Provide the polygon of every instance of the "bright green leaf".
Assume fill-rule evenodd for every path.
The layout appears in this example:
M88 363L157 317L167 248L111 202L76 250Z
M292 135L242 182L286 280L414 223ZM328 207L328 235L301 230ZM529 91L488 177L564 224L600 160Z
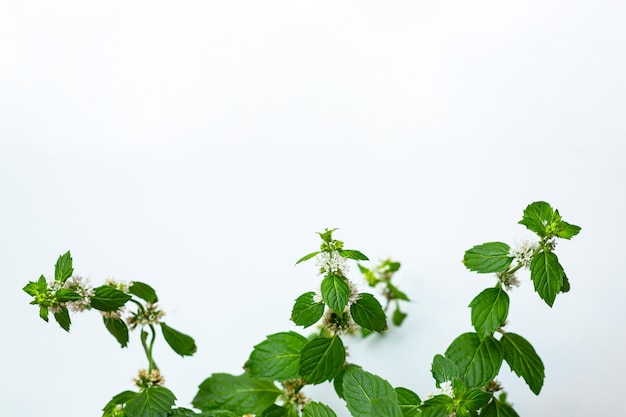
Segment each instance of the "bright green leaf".
M292 312L291 318L297 326L298 325L302 326L305 328L317 323L323 315L325 307L324 303L314 301L315 293L313 292L307 292L296 299Z
M104 324L107 329L116 339L120 343L121 347L125 347L128 345L129 337L129 333L128 328L125 322L118 318L111 318L103 317Z
M72 275L73 271L72 260L71 256L70 251L68 251L59 257L55 265L55 281L64 282Z
M514 372L525 380L532 392L538 395L543 385L545 375L544 370L544 366L542 361L530 343L522 337L514 333L506 332L500 340L500 343L504 350L504 358Z
M396 392L390 384L382 378L366 371L356 366L352 366L347 369L343 377L343 397L346 402L347 407L353 417L379 417L383 415L388 416L402 416ZM375 414L383 410L385 414Z
M500 288L497 287L493 288L487 288L473 299L470 304L471 309L471 317L472 323L479 337L482 337L493 334L495 330L502 326L505 322L508 315L509 307L509 297L505 291Z
M436 382L436 386L439 388L441 383L448 381L452 381L456 377L460 377L461 373L458 367L454 362L447 358L437 353L434 358L432 363L431 372Z
M320 251L316 251L306 255L299 259L296 263L296 265L300 263L310 259L314 257L320 253Z
M380 398L373 398L371 402L371 407L370 411L369 416L375 417L379 417L383 416L388 417L403 417L403 413L399 406L397 399L393 399L388 397L384 397Z
M272 381L251 378L247 373L237 376L219 373L211 376L201 383L199 390L192 402L193 406L202 410L225 409L230 410L238 415L249 414L260 414L271 405L275 403L277 397L284 392L274 385Z
M560 221L557 225L557 230L556 235L561 238L568 239L568 240L577 235L581 230L580 226L573 225L563 221Z
M65 331L69 332L70 327L71 325L71 321L69 313L67 308L63 307L59 311L54 313L54 317L57 322Z
M39 314L42 319L47 322L49 321L48 316L49 312L47 307L45 306L40 306L40 309Z
M488 383L498 374L503 358L503 351L498 341L492 336L486 336L481 340L476 333L465 333L456 338L448 348L445 353L445 357L455 363L458 367L460 371L460 376L469 389L484 386Z
M503 271L509 267L514 258L509 256L510 246L505 243L499 242L490 242L475 246L465 252L463 262L466 267L471 270L480 273L491 273Z
M129 401L128 401L124 410L125 414L129 417L167 417L169 412L174 404L176 399L173 393L168 389L163 387L144 388L141 392Z
M160 325L164 337L169 346L178 354L182 356L192 356L196 352L197 348L195 342L193 338L170 327L163 322L161 322Z
M308 341L304 336L294 332L284 332L267 336L264 341L256 345L247 362L246 366L252 377L259 378L266 378L278 381L283 381L299 378L300 357L300 353Z
M542 237L546 237L546 230L547 226L552 224L556 220L560 220L560 216L554 212L551 206L547 202L539 201L528 205L523 214L523 219L518 223L526 226L530 230Z
M345 258L351 259L359 261L366 261L370 259L358 250L351 250L345 249L347 250L339 250L339 255Z
M77 301L83 299L83 296L70 289L66 288L59 288L56 293L56 298L58 302L66 302Z
M441 394L442 395L437 395L427 400L422 404L421 408L422 412L420 417L447 417L454 409L454 400L447 395Z
M337 417L333 410L329 407L321 403L317 402L311 402L305 406L303 410L302 417Z
M94 294L91 298L91 306L96 309L102 311L115 311L124 306L127 301L131 299L131 296L109 285L103 285L94 289Z
M116 410L116 406L125 404L137 396L138 394L137 392L129 391L123 391L112 398L105 406L103 409L105 416L106 417L113 414L111 413Z
M348 299L350 294L350 289L346 278L336 275L327 275L323 280L321 284L321 294L324 301L332 310L339 314L343 312L348 303Z
M493 396L492 393L485 391L481 389L473 389L468 391L461 397L459 399L460 404L469 410L477 410L485 406L490 400Z
M392 315L392 321L394 325L399 326L403 323L407 316L407 314L403 312L396 305L396 307Z
M137 281L133 281L129 287L129 293L134 295L144 300L149 303L156 303L158 300L157 294L153 288L147 284Z
M493 400L482 409L480 415L482 417L520 417L516 411L509 405L499 401L494 397Z
M345 361L345 349L340 337L336 336L330 338L319 337L309 341L301 351L300 366L300 370L299 374L310 384L317 384L331 379L341 371Z
M533 257L530 265L531 277L535 290L544 301L551 307L553 304L557 295L564 286L564 271L558 260L558 258L555 253L541 251Z
M371 294L365 293L361 293L358 300L350 306L350 312L355 323L366 329L373 331L381 332L387 328L387 323L384 311L381 305L375 297Z

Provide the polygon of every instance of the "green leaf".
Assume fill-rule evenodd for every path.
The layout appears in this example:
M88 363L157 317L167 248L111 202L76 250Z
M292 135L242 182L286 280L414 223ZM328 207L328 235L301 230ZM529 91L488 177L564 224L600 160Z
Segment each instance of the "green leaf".
M499 242L489 242L481 245L477 245L465 252L463 262L466 267L471 270L480 273L490 273L504 271L509 267L514 258L509 256L510 246L505 243Z
M399 405L396 392L393 388L387 381L380 377L363 370L355 365L347 369L343 377L343 396L348 409L353 417L381 417L379 416L391 417L402 416L402 412Z
M409 297L390 282L387 282L387 289L392 300L393 299L398 299L406 301L410 301Z
M402 412L403 417L416 417L420 412L419 408L421 401L418 395L412 391L408 389L401 387L395 388L397 396L399 405Z
M392 320L393 324L397 326L401 326L401 325L406 318L407 314L401 311L397 305L392 315Z
M73 271L72 260L71 256L70 251L68 251L59 257L55 265L55 280L64 283L72 275Z
M557 215L549 204L542 201L530 203L524 211L522 220L518 223L526 226L530 230L542 237L546 237L546 228L556 220L560 220L560 216Z
M354 321L362 327L369 330L374 331L381 332L387 328L387 323L384 311L381 305L375 297L371 294L365 293L361 293L358 300L350 306L350 312Z
M300 357L300 353L308 341L304 336L294 332L283 332L270 335L262 342L256 345L247 362L246 366L252 377L259 378L267 378L276 381L284 381L299 378Z
M447 417L453 411L454 407L454 400L450 397L446 395L440 394L442 395L437 395L427 400L422 404L421 408L422 412L420 417Z
M321 252L319 251L315 251L304 256L297 261L295 265L310 259L316 256Z
M169 412L174 404L176 399L173 393L168 389L163 387L144 388L139 394L129 401L128 401L124 410L125 414L129 417L167 417Z
M541 251L533 257L530 265L531 277L535 290L544 301L551 307L555 300L556 296L564 285L564 271L558 260L558 258L555 253Z
M46 294L48 288L47 283L45 278L42 274L37 282L30 281L23 289L26 293L34 297L41 293Z
M477 410L485 406L493 397L492 393L485 391L481 389L473 389L466 392L463 396L459 398L459 402L461 405L469 410Z
M310 384L317 384L331 379L341 371L345 361L345 349L341 339L337 336L330 338L319 337L309 341L301 351L300 366L300 370L299 374Z
M109 285L103 285L94 289L94 296L91 297L91 306L96 309L102 311L115 311L124 306L126 302L130 300L131 296Z
M348 299L350 294L350 289L346 278L336 275L327 275L323 280L321 284L321 294L324 301L332 310L339 314L342 314L348 303Z
M432 363L431 372L436 382L436 386L440 389L440 384L447 381L452 381L456 377L460 377L461 373L457 365L452 361L437 353L434 358Z
M503 351L497 340L491 336L486 336L481 340L476 333L465 333L456 338L448 348L445 353L445 357L454 362L458 367L460 371L460 375L468 388L482 387L491 381L498 374L503 358Z
M581 227L574 225L568 223L563 221L560 221L557 226L557 230L556 235L561 238L568 239L568 240L577 235L581 231Z
M509 365L512 371L523 378L530 388L532 392L538 395L543 385L545 375L544 372L544 366L542 361L530 343L522 337L514 333L506 332L500 340L500 343L504 350L504 358Z
M69 331L71 325L71 321L69 313L67 308L61 308L61 310L55 313L54 312L54 317L57 322L65 331L69 332Z
M370 259L358 250L351 250L345 249L347 250L339 250L339 255L345 258L361 261L367 261Z
M292 312L291 318L297 326L298 325L302 326L305 328L310 326L318 322L324 314L324 303L320 302L314 302L315 292L307 292L296 299Z
M137 392L129 391L124 391L114 396L114 397L107 403L103 409L105 416L113 415L112 412L116 410L116 406L125 404L137 396L138 394Z
M81 300L83 297L79 294L72 290L65 288L59 288L56 293L55 295L58 302L68 302Z
M134 295L144 300L149 303L156 303L158 300L157 294L153 288L147 284L137 281L133 281L129 287L129 293Z
M48 307L44 306L40 306L39 316L45 321L48 322L48 313L49 315Z
M498 401L495 397L493 400L482 409L480 415L482 417L520 417L516 411L512 407L505 403Z
M214 410L197 413L192 410L180 407L171 410L168 417L239 417L234 413L230 411L226 410ZM260 417L266 417L265 415Z
M230 410L238 415L249 414L260 414L271 405L275 403L277 397L284 392L274 385L272 381L251 378L247 373L238 376L234 376L229 374L217 373L208 378L200 384L199 390L192 402L193 406L202 410L225 409Z
M122 348L127 347L129 339L129 332L126 323L122 320L118 318L111 318L103 317L104 324L106 328L116 339L120 344Z
M493 334L495 330L502 326L505 322L508 315L509 307L509 297L505 291L497 287L495 288L488 288L483 291L471 301L470 306L472 310L471 315L472 324L480 338Z
M329 407L321 403L317 402L311 402L304 407L302 417L337 417L333 410Z
M172 328L162 321L160 324L162 331L164 337L169 346L178 354L182 356L192 356L196 352L197 348L195 342L193 338Z

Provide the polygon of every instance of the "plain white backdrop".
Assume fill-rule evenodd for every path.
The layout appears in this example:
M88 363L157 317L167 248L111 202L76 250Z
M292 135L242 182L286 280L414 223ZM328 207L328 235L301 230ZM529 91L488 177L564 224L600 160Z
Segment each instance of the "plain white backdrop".
M127 349L120 349L95 312L74 316L70 335L41 319L21 287L43 274L51 276L57 256L71 249L76 272L99 284L107 277L148 282L158 290L168 324L195 337L199 349L194 357L181 359L159 342L155 357L180 405L188 407L199 383L213 372L239 373L253 346L271 333L298 329L288 320L295 297L319 285L313 264L293 265L301 256L318 248L317 231L338 226L336 237L375 260L391 256L403 263L396 284L411 296L406 324L383 337L349 341L351 361L423 396L436 390L430 372L431 359L462 332L471 331L469 301L495 279L466 271L460 262L466 248L488 241L512 242L530 236L518 222L527 203L543 199L558 208L566 221L582 226L581 235L556 247L573 288L550 309L535 294L527 275L512 293L509 329L529 339L544 360L547 378L538 398L503 364L500 378L521 417L607 415L619 408L619 387L624 373L625 281L624 273L626 117L626 3L618 1L497 2L493 1L153 1L9 1L0 5L0 396L4 416L96 417L112 395L132 387L131 379L145 364L136 333ZM327 384L305 392L349 415ZM360 279L353 264L352 280Z

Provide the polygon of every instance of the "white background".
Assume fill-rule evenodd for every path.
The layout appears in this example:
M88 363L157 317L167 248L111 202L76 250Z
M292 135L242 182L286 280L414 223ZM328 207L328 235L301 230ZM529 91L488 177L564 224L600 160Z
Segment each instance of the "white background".
M41 319L21 287L43 274L51 277L57 256L71 249L76 272L99 284L106 278L147 281L158 290L168 324L195 337L199 350L194 357L181 359L159 342L155 357L180 405L188 407L199 383L213 372L239 373L253 346L270 333L298 329L288 320L295 297L319 284L312 262L294 267L295 260L318 247L317 231L338 226L336 237L375 260L391 256L403 264L396 283L411 296L406 324L382 337L349 342L351 361L425 397L436 388L430 374L431 359L462 332L471 331L469 301L495 279L466 271L460 261L466 248L488 241L513 242L531 236L518 222L528 203L543 199L559 209L565 220L583 227L579 237L559 244L556 251L573 285L570 293L558 297L552 310L536 296L526 273L521 287L512 292L509 330L527 337L544 360L547 379L538 398L504 364L500 378L521 417L607 415L620 408L626 309L623 266L625 225L626 3L618 1L240 1L9 1L0 4L0 338L2 416L95 417L113 394L132 388L131 379L145 364L136 333L127 349L120 349L95 312L74 316L70 335ZM327 384L305 392L348 416ZM353 264L351 279L360 280Z

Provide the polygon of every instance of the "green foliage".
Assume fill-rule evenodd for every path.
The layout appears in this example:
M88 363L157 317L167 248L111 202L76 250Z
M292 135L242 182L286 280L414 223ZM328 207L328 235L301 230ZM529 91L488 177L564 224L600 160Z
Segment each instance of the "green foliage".
M495 330L504 325L509 312L509 297L505 291L498 287L486 289L473 299L470 304L471 309L471 316L472 324L476 330L476 332L480 338L493 334Z
M131 296L109 285L104 285L94 289L94 295L91 299L91 306L96 309L107 312L116 311L126 304L131 298Z
M516 411L509 405L505 403L499 401L494 397L493 400L482 409L480 416L483 417L520 417Z
M298 325L302 326L305 328L317 323L322 317L324 313L324 303L314 301L315 292L307 292L296 299L296 301L292 310L291 318L297 326Z
M330 338L318 337L308 342L301 351L300 366L299 374L310 384L318 384L331 379L337 375L341 370L344 364L346 356L345 349L340 337L334 336Z
M321 294L324 301L329 308L338 313L343 312L347 305L350 293L350 288L346 278L338 275L327 275L323 280L321 284Z
M504 358L514 372L525 380L532 392L538 395L543 385L545 375L544 372L544 364L530 343L521 336L514 333L505 333L501 339L500 343L504 350Z
M557 256L551 252L538 252L533 258L530 266L531 274L531 278L533 282L535 290L544 301L551 307L553 304L557 295L563 287L565 276L564 271L558 260Z
M461 372L459 368L456 363L449 359L439 354L434 357L432 365L431 370L432 375L436 382L436 386L439 387L441 383L452 380L461 376Z
M259 378L266 378L278 381L284 381L299 378L301 352L309 340L295 332L283 332L267 336L264 341L256 345L249 358L246 363L246 367L252 377Z
M302 417L337 417L333 410L329 407L321 403L317 402L311 402L304 407Z
M343 377L343 397L346 403L348 409L353 417L378 417L382 416L391 417L402 417L402 412L398 403L398 398L396 392L393 388L387 381L356 366L352 366L347 369Z
M400 387L395 388L399 406L402 413L403 417L415 417L419 415L420 411L421 400L417 394L410 390L406 388Z
M160 323L160 324L164 338L170 347L178 354L182 356L192 356L196 352L197 348L195 342L193 338L170 327L163 322Z
M149 303L156 303L158 300L157 294L153 288L147 284L137 281L133 281L129 287L129 293L138 297L144 300Z
M116 415L117 406L123 406L130 401L135 398L138 394L137 392L129 391L124 391L114 396L108 403L107 403L103 409L104 414L103 417L112 417Z
M171 409L175 402L176 398L170 390L164 387L153 387L151 388L146 388L127 402L124 411L128 417L167 417Z
M523 218L519 223L526 226L530 230L534 232L540 237L548 239L554 237L558 237L566 239L570 239L575 236L580 232L581 228L563 221L558 211L553 209L548 203L540 201L530 204L524 211Z
M116 339L120 343L121 347L127 347L129 340L129 333L128 328L125 322L119 318L107 317L103 317L104 323L107 329Z
M339 255L345 258L350 259L361 261L367 261L370 259L365 255L357 250L339 250Z
M510 265L514 258L509 256L510 246L505 243L499 242L490 242L475 246L465 252L463 260L464 265L471 270L480 273L492 273L506 270Z
M487 336L481 339L476 333L465 333L456 338L448 348L445 353L445 357L455 363L460 371L460 377L468 388L482 387L488 384L498 373L504 357L502 348L497 340L491 336Z
M72 276L73 270L73 263L70 251L68 251L59 257L55 265L55 281L63 283Z
M381 305L378 301L372 294L364 293L360 293L360 297L350 308L350 312L354 321L362 327L372 331L381 332L387 328L387 323L385 314Z

